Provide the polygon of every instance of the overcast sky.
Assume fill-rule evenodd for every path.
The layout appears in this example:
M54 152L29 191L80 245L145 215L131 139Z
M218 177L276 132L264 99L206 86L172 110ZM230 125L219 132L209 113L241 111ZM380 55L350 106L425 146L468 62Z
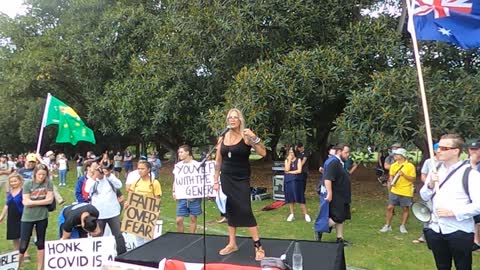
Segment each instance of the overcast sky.
M13 17L17 14L23 14L25 10L25 7L22 7L23 0L0 0L1 4L0 5L0 11L7 14L8 16Z

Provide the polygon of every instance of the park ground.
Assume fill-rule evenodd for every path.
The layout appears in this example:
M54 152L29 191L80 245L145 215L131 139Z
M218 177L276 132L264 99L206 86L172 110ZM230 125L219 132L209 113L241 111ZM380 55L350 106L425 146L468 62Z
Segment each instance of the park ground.
M386 190L378 182L374 173L374 169L361 166L352 176L353 201L352 206L352 220L346 222L345 231L345 239L352 242L353 246L344 248L347 264L353 269L403 270L412 269L435 269L433 257L425 244L412 244L412 240L420 236L422 225L411 215L407 224L408 234L401 234L398 229L400 221L400 214L395 215L392 224L393 232L383 234L377 231L383 226L387 194ZM313 223L306 223L301 216L300 208L296 209L297 219L292 222L287 222L288 210L287 206L271 211L261 211L263 207L272 203L272 200L253 201L252 206L259 225L261 236L269 238L296 239L313 240ZM161 182L163 193L161 211L161 217L164 221L163 232L175 231L175 203L171 197L172 175L172 163L165 162L161 170ZM270 193L272 189L272 162L254 161L252 165L252 186L259 187L267 187ZM218 224L214 221L220 217L214 202L208 201L206 205L206 233L227 235L227 224ZM314 220L318 212L318 197L316 193L316 187L319 177L319 172L311 170L309 176L306 195L309 213ZM69 203L74 201L75 172L70 170L66 187L58 187ZM50 215L47 240L55 240L57 236L57 223L58 209ZM35 247L30 243L29 251L33 256L32 262L26 264L24 269L31 270L35 269ZM473 269L480 270L480 252L475 252L473 256ZM0 243L0 254L11 250L11 243L3 240ZM324 235L324 241L335 241L335 233ZM0 235L5 239L5 225L0 223ZM237 233L242 236L248 236L247 230L241 229ZM266 246L266 256L278 257L282 254L270 254ZM0 194L0 200L4 202L4 194ZM199 224L203 225L203 218L199 218ZM199 226L199 232L203 231L203 226Z

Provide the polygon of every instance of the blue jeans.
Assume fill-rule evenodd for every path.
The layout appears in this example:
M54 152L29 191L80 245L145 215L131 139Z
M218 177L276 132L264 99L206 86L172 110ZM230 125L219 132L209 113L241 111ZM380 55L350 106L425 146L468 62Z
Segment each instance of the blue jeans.
M59 183L61 184L65 184L66 182L66 180L67 170L59 170Z

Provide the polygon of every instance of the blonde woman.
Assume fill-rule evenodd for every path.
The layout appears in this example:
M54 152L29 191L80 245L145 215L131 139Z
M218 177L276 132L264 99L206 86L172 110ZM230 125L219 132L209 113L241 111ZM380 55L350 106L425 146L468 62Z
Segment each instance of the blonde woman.
M266 150L260 139L249 129L245 127L245 121L242 113L237 109L230 109L227 115L227 123L231 128L221 140L220 145L217 149L216 158L216 168L214 178L214 189L219 190L219 178L221 174L222 191L227 195L226 214L228 221L229 241L225 248L219 251L219 255L227 255L238 250L236 242L236 231L237 227L247 227L253 240L253 244L255 249L255 260L262 260L265 256L265 252L261 244L256 220L251 209L250 192L250 166L249 161L250 151L252 147L255 149L256 153L262 156L266 156Z
M8 188L6 203L0 216L0 224L7 218L6 240L12 240L14 250L18 250L20 243L20 235L21 217L23 212L22 193L23 180L22 176L17 173L11 173L8 177L9 190ZM29 260L31 258L25 253L25 260Z

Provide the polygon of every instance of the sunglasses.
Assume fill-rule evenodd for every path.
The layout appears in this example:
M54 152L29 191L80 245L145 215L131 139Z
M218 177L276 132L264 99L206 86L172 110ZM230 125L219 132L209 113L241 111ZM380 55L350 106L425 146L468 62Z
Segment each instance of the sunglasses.
M448 151L454 149L458 149L458 147L453 147L439 146L438 149L440 151Z

